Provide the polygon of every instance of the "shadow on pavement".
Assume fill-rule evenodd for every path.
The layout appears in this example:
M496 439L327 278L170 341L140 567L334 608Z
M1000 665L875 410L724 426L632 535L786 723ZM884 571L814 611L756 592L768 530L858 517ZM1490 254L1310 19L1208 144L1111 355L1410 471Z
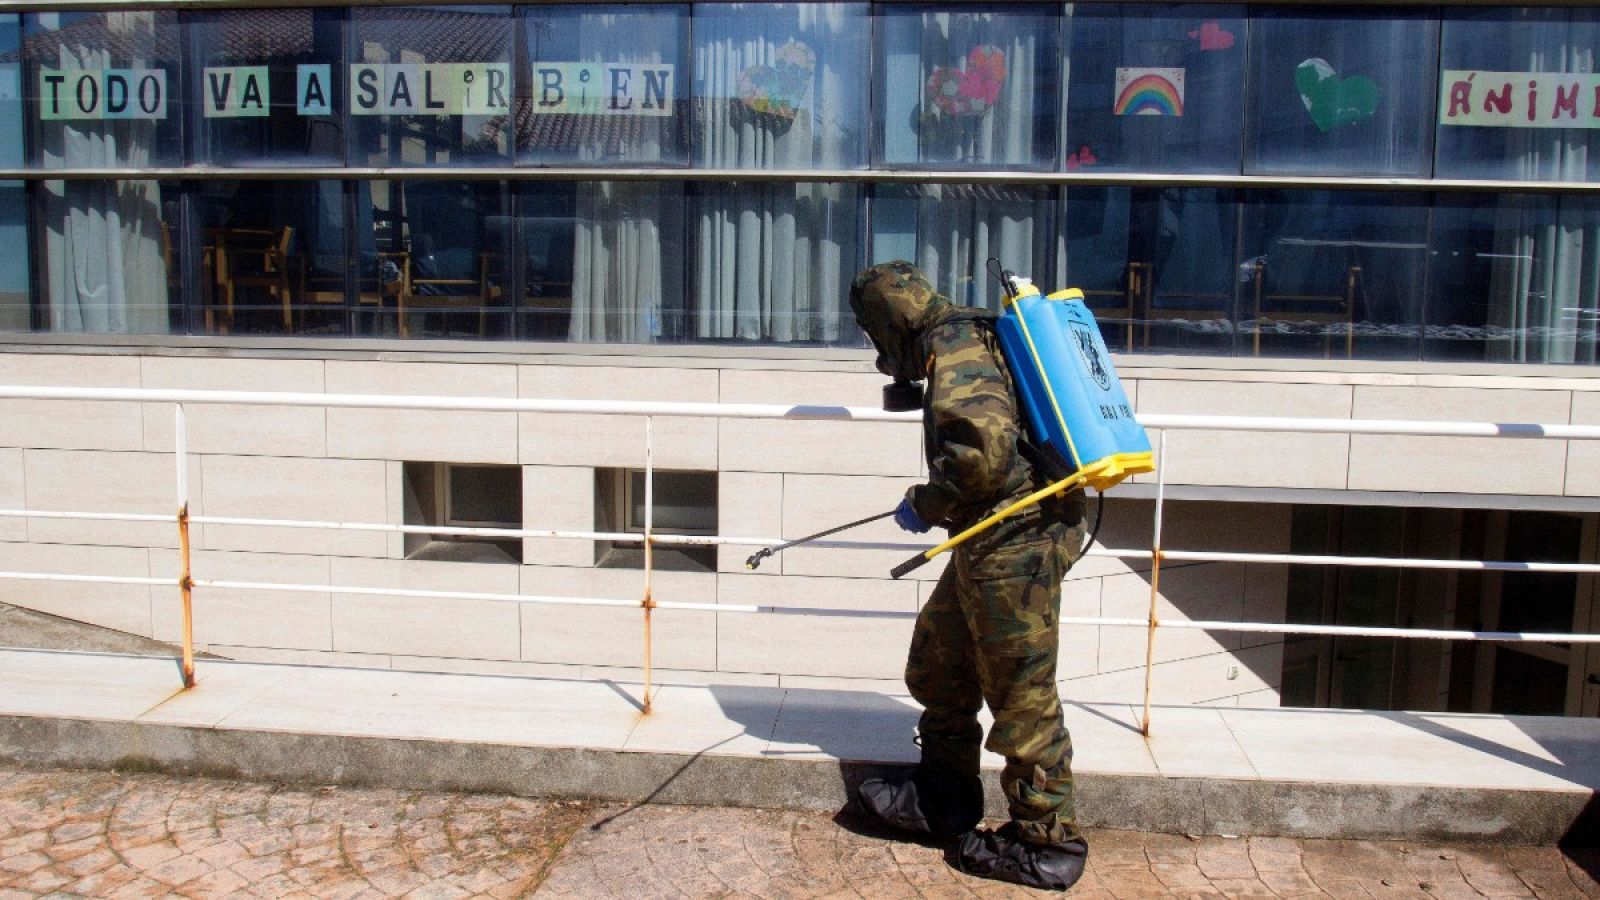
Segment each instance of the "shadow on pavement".
M1570 847L1564 842L1560 847L1561 851L1572 864L1582 871L1593 881L1600 882L1600 849L1595 846Z
M0 641L6 648L126 654L145 656L180 656L182 648L178 645L8 604L0 603ZM212 653L196 653L197 658L221 659Z
M1506 717L1506 722L1514 726L1546 752L1548 757L1507 746L1451 724L1452 718L1467 722L1481 718L1465 714L1394 712L1373 713L1446 740L1513 763L1527 769L1587 787L1592 791L1600 790L1600 759L1593 721L1581 718L1525 716ZM1568 851L1588 851L1568 856L1594 878L1600 872L1600 797L1591 793L1590 799L1559 841L1559 846Z

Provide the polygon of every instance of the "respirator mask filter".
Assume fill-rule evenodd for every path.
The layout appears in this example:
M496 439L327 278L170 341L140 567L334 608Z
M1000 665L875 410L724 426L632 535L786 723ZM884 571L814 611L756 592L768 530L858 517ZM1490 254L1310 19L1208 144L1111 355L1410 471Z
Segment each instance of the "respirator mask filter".
M896 380L882 388L882 408L888 412L903 412L921 410L923 403L924 390L921 382L916 382Z

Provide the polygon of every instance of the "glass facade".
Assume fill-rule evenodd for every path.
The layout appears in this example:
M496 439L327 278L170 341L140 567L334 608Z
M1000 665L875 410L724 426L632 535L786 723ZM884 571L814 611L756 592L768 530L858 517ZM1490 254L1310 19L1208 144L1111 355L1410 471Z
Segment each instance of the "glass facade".
M1245 172L1251 174L1379 175L1424 176L1430 171L1439 29L1437 18L1421 12L1390 9L1376 11L1295 9L1260 11L1250 17L1247 71L1249 113L1245 136Z
M589 6L543 6L524 9L521 22L529 60L525 97L520 110L518 134L519 159L531 164L681 165L686 162L689 125L688 53L689 15L685 5L617 7Z
M508 163L511 157L513 23L510 6L414 7L362 7L349 11L348 117L351 123L350 157L353 164L378 166L493 165Z
M1600 135L1600 12L1590 8L1425 8L1116 3L987 5L838 3L571 4L29 13L0 16L0 165L34 177L0 182L0 235L15 239L0 269L0 330L15 332L254 335L781 346L863 346L844 298L853 272L873 261L912 259L957 302L994 307L999 297L983 271L990 256L1046 285L1083 287L1114 350L1202 355L1583 364L1595 361L1600 302L1600 188L1590 193L1590 143ZM1406 180L1378 191L1371 178Z

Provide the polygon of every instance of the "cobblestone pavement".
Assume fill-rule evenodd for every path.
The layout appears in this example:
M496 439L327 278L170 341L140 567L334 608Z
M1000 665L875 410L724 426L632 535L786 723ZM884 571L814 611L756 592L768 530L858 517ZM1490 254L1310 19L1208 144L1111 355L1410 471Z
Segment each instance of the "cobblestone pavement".
M469 897L711 897L778 898L1022 897L1035 893L966 877L947 866L941 848L891 839L845 817L792 812L650 806L626 807L487 796L370 789L285 787L214 780L95 772L35 771L0 767L0 899L47 896ZM1073 898L1192 896L1289 897L1600 897L1600 852L1550 849L1437 846L1405 843L1212 838L1092 831L1090 869Z

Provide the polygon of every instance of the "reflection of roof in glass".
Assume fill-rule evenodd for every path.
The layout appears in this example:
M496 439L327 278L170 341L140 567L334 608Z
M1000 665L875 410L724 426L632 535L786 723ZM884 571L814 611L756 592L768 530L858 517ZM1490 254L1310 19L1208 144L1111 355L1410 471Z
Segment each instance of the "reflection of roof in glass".
M353 9L350 24L356 31L357 43L373 42L381 45L396 62L400 52L410 51L434 62L481 62L510 60L513 21L509 7L483 7L476 11L460 8L400 7L392 8L362 7Z
M112 65L145 64L175 64L180 50L179 34L175 12L123 12L119 13L59 13L60 28L26 27L22 50L25 58L46 65L60 62L62 47L68 48L80 55L90 52L106 52ZM1 60L16 61L15 53L7 53ZM27 18L35 24L42 16Z
M317 24L311 10L282 9L253 11L221 14L208 20L206 34L215 41L206 50L207 62L211 64L247 64L261 60L312 55L313 30Z
M674 128L686 128L685 103L674 102L675 115L670 117L626 115L545 114L535 112L532 102L523 101L517 108L516 131L518 146L538 150L568 150L580 147L591 148L603 154L609 151L622 156L629 162L647 163L653 161L642 148L647 144L661 144L661 156L676 156L676 142L672 138Z
M362 41L381 45L395 62L402 51L414 52L433 62L477 62L509 59L513 21L506 8L495 8L495 12L469 12L458 9L399 7L357 10L352 19ZM62 45L107 51L115 63L131 60L172 62L179 53L179 37L174 14L161 12L60 14L60 29L31 28L23 43L28 57L37 61L55 60ZM235 64L311 55L316 26L313 9L265 9L222 12L207 17L207 24L220 35L210 57L213 63ZM18 54L14 51L0 54L0 61L16 61Z

